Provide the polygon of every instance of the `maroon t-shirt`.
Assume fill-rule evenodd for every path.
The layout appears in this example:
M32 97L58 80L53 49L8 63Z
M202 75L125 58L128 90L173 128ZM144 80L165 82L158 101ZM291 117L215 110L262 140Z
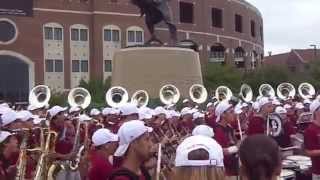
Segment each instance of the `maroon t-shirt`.
M231 146L235 145L236 141L234 136L234 132L232 128L227 126L228 127L224 127L218 124L217 124L214 129L214 133L215 135L214 137L218 143L223 147L221 148L227 148ZM238 159L235 154L231 155L224 155L224 164L226 175L230 176L234 176L238 175L238 161L239 163Z
M114 169L112 165L108 160L108 159L95 151L94 150L91 154L90 163L91 165L88 174L89 180L106 180L110 175Z
M209 114L205 116L205 118L207 125L211 127L212 129L216 124L216 118L215 114L211 113L213 114Z
M280 147L284 148L292 146L291 140L290 136L294 134L296 134L296 130L294 126L292 121L288 120L286 120L283 124L283 130L279 136L275 138L278 143Z
M313 123L311 123L305 131L304 134L304 140L305 148L308 150L320 150L320 126L317 125ZM316 157L311 157L312 165L312 173L320 175L320 156Z
M249 122L247 131L247 135L264 134L265 130L266 123L264 119L262 118L264 117L258 116L252 116L249 118Z

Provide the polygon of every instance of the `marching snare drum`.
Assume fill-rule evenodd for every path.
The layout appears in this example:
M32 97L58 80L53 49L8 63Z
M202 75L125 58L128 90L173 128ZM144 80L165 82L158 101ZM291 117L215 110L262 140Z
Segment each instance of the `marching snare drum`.
M291 170L283 169L282 170L280 176L280 180L293 180L295 177L295 172Z
M312 159L306 156L296 155L293 156L289 156L285 159L292 161L294 161L297 165L301 171L305 171L309 169L312 165L311 160Z

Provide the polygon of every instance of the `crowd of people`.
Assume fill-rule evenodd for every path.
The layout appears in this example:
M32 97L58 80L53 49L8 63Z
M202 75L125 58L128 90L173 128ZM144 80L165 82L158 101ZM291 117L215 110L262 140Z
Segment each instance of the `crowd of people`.
M5 103L0 104L0 179L17 179L98 180L145 180L154 179L205 180L243 179L252 180L271 180L281 176L282 169L282 161L285 157L283 152L289 150L310 157L312 164L309 170L303 172L306 178L320 179L320 99L314 99L296 100L290 99L283 101L276 98L261 97L253 102L238 102L225 100L208 102L206 108L202 109L198 108L196 104L187 99L183 100L182 110L178 110L174 105L168 106L159 106L155 108L139 107L132 103L126 103L117 108L109 107L98 109L84 110L78 107L70 107L50 106L36 107L31 104L24 110L15 110ZM272 117L277 117L281 122L277 124ZM304 142L299 147L296 142ZM279 133L272 133L280 128Z

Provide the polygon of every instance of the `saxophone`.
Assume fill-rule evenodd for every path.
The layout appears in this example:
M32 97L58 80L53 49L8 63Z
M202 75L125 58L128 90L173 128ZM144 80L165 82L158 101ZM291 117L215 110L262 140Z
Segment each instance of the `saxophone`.
M15 178L15 180L24 180L25 176L27 160L27 146L28 134L27 132L24 136L20 146L20 150L18 162L17 168L17 172Z

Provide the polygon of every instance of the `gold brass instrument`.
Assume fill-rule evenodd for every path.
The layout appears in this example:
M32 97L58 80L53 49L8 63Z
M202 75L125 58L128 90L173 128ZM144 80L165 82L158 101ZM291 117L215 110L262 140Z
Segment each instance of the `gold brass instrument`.
M51 165L49 169L49 163L47 157L48 154L54 152L53 148L55 147L55 143L58 136L58 134L54 131L50 130L47 128L42 128L41 131L41 136L45 137L43 136L46 134L47 134L45 142L44 141L44 137L43 139L41 138L43 142L41 142L41 154L38 160L37 166L36 168L34 180L40 180L47 179L49 180L53 179L52 175L55 168L55 165Z
M49 101L51 96L51 92L48 86L43 85L40 85L36 86L30 91L29 96L29 104L30 104L38 108L41 108L47 105Z
M192 101L198 104L202 104L203 103L207 100L208 94L206 89L203 85L199 84L195 84L191 86L189 90L189 95Z
M91 101L91 96L89 92L84 88L75 88L71 90L68 96L68 102L70 106L75 106L80 107L83 109L85 109L90 105ZM76 128L76 132L74 141L73 148L72 152L77 152L77 155L75 159L70 161L70 163L68 163L69 168L74 171L78 169L81 158L81 155L84 149L85 148L81 148L80 143L80 136L81 124L84 123L85 125L85 127L87 127L87 123L85 122L80 122L80 120L78 119ZM84 129L87 130L87 128Z
M91 96L89 92L89 91L84 88L72 88L68 95L68 102L71 107L81 107L83 109L87 108L90 105L91 101Z
M24 180L25 178L26 169L27 161L27 143L29 135L29 133L24 133L24 134L20 147L19 159L18 160L17 171L16 175L15 180Z
M309 83L301 83L298 88L298 92L300 96L304 99L310 99L316 94L314 86Z
M295 87L290 83L280 83L282 84L278 85L277 90L277 95L280 99L285 100L292 98L294 98L294 97L296 93Z
M262 97L275 97L275 92L271 85L269 84L262 84L261 86L260 84L259 91L259 96Z
M215 91L215 97L218 101L222 102L221 101L227 100L228 101L232 98L233 94L231 90L226 86L219 86Z
M149 100L149 96L147 92L148 91L143 90L139 90L137 91L132 95L131 100L132 103L137 105L137 107L144 107L148 105Z
M110 88L107 92L105 96L106 101L109 106L114 107L118 107L122 106L126 103L128 102L129 98L128 91L127 93L126 89L120 86L117 86Z
M162 86L159 92L159 96L162 103L166 105L176 104L179 101L180 97L180 93L177 87L171 84L167 84L167 85Z
M242 86L241 86L239 95L244 102L251 102L253 98L253 92L251 88L248 84L242 84Z

